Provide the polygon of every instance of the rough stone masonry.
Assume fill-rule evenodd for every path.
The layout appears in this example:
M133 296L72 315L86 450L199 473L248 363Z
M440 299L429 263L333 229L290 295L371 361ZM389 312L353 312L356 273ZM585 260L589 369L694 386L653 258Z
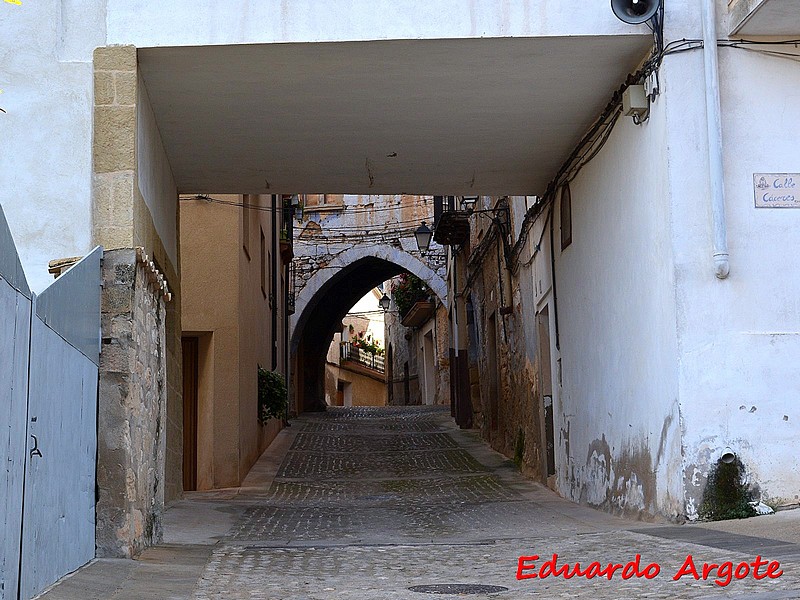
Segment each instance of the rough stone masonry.
M166 306L161 293L153 284L145 265L138 261L134 248L106 251L103 264L102 337L103 350L101 354L98 456L97 555L103 557L132 557L145 547L159 542L162 536L161 519L164 509L164 481L160 474L164 472L165 457L166 381Z

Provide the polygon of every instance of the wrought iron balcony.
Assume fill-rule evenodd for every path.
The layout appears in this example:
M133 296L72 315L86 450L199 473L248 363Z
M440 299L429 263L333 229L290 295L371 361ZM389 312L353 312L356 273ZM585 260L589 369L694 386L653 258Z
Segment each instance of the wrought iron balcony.
M434 241L443 245L461 245L469 239L469 219L470 211L458 204L459 197L453 196L434 196Z
M341 342L340 348L341 352L341 362L353 362L376 371L381 374L385 372L385 360L383 356L368 352L356 347L350 342Z

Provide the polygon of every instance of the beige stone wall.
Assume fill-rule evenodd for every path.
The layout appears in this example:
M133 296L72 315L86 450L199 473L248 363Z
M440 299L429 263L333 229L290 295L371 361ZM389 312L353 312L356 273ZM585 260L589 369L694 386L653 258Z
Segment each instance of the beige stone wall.
M185 336L209 337L200 351L198 414L198 490L238 485L240 480L238 435L239 361L239 248L239 212L236 208L197 200L180 202L181 216L182 281L183 293L182 328Z
M370 370L355 363L346 363L342 365L328 361L325 367L325 391L326 401L332 406L344 406L344 398L338 398L338 387L340 382L350 385L351 406L386 406L388 402L388 390L386 381Z
M266 295L261 289L261 230L265 236L265 257L280 271L279 256L275 262L270 237L274 229L272 213L271 208L271 196L255 196L215 195L215 199L258 207L250 210L246 243L242 207L191 199L181 200L181 234L183 302L182 319L184 334L200 338L198 434L198 489L209 489L239 485L259 456L280 431L280 423L272 422L265 426L258 424L257 401L257 365L272 368L272 310L283 311L282 293L270 304L270 271L265 264ZM277 359L279 371L283 365L283 336L278 335ZM282 319L278 319L278 330L280 334Z
M352 406L385 406L387 403L387 390L386 383L378 377L366 373L366 369L360 369L356 366L346 367L342 366L331 369L336 373L337 385L339 381L349 383L352 387ZM335 399L335 387L332 394Z
M134 174L136 166L136 102L137 68L136 50L133 46L97 48L94 54L94 119L93 164L94 181L93 190L93 230L95 242L104 245L105 249L134 248Z
M160 539L160 505L182 495L182 406L180 324L181 298L178 266L169 258L137 183L137 91L138 81L136 49L131 46L98 48L94 54L94 83L95 91L93 153L93 239L108 251L119 250L126 258L118 265L122 273L126 259L132 266L135 247L142 247L167 280L172 296L160 321L163 327L163 365L158 382L148 379L147 386L158 386L166 401L161 417L154 423L143 420L120 445L115 425L114 399L119 385L138 375L135 362L120 364L111 356L101 368L100 422L107 425L100 427L99 470L107 467L106 502L98 504L98 555L130 556ZM135 323L134 311L115 313L125 297L134 305L134 278L126 282L114 271L108 276L117 283L104 292L105 309L110 312L104 326L104 352L126 339L125 320ZM133 471L119 479L115 470L119 464L132 465ZM143 449L156 439L164 448L148 455ZM142 332L130 342L135 347L148 348ZM174 203L177 192L169 191L170 197L150 199L154 202ZM153 509L142 509L149 504Z
M257 386L257 366L284 372L282 323L283 301L281 274L282 270L278 244L273 242L279 235L280 214L273 213L272 199L271 195L250 195L244 197L244 203L265 210L251 209L249 217L249 233L243 230L245 220L238 214L238 226L231 230L240 232L237 254L239 258L239 299L238 303L239 349L239 440L240 480L244 478L251 467L280 430L280 424L273 422L263 427L258 421ZM262 230L265 237L264 257L267 263L262 266L260 242ZM249 238L250 257L245 253L241 242L246 234ZM273 350L273 310L278 313L275 334L276 346ZM277 290L272 291L272 280L273 272L277 279ZM266 289L262 292L261 278L263 268ZM275 201L278 208L281 204L279 196ZM239 196L235 200L242 202L243 197Z

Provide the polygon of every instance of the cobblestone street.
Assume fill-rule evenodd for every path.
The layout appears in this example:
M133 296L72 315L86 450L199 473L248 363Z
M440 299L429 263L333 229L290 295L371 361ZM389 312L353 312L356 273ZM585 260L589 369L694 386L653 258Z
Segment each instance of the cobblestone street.
M648 524L621 519L564 501L546 489L523 478L511 462L488 449L475 433L455 429L447 410L419 407L386 409L336 409L295 419L267 452L240 489L191 494L168 512L166 544L146 551L137 561L99 560L70 577L43 597L52 600L103 598L324 600L331 599L415 599L448 597L410 591L413 586L452 584L502 586L508 591L470 595L475 598L800 598L800 546L795 545L798 517L790 512L753 519L752 523L773 519L776 535L731 533L714 526ZM519 555L539 555L538 564L558 553L559 564L626 563L641 554L641 566L657 562L662 572L654 578L634 577L624 581L619 571L612 579L576 577L516 580ZM782 577L756 580L749 576L723 587L714 583L716 571L705 581L686 576L675 582L672 577L690 553L700 570L703 562L753 562L757 555L781 562Z

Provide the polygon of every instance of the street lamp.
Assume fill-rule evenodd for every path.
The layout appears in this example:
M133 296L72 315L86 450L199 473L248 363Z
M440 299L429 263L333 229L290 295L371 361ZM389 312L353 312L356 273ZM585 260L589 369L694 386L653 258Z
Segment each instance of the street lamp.
M382 297L380 298L379 303L380 308L385 312L388 312L390 307L391 301L391 299L384 293Z
M424 220L420 227L417 228L414 233L416 240L417 245L419 250L423 252L427 251L429 249L431 240L433 233L430 228L428 228Z

